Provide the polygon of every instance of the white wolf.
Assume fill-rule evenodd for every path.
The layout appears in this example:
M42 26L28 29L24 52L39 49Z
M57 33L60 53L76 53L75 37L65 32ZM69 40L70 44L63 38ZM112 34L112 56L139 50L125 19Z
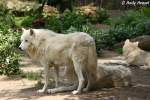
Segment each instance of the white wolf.
M132 65L141 66L141 68L146 69L148 68L149 70L150 66L150 53L140 49L138 46L138 42L131 42L129 41L131 40L127 39L124 44L123 49L123 54L125 58L125 59L129 65Z
M50 88L47 91L48 81L48 76L49 68L53 66L56 70L57 76L56 80L56 84L57 84L58 78L58 67L61 66L67 66L67 70L72 71L74 69L78 79L77 89L76 90L75 86L59 88L56 90L75 90L71 93L76 94L83 92L81 91L83 90L88 91L97 78L97 74L96 70L97 66L97 57L95 43L92 37L87 34L88 33L78 32L67 34L60 34L53 32L49 30L41 29L31 29L25 30L27 29L22 29L23 33L21 37L21 43L19 47L21 49L26 51L32 59L35 59L39 61L44 67L44 76L45 83L42 89L37 91L40 92L46 92L44 91L52 92Z
M119 88L121 87L132 86L132 70L131 72L130 68L128 68L122 65L118 65L106 64L98 64L97 69L97 81L96 79L94 83L91 87L92 90L104 88L109 87L114 87ZM67 89L63 87L59 87L57 88L51 89L51 93L57 93L66 91L71 89L69 86L68 89ZM72 79L71 81L73 81Z
M131 81L132 81L131 77L132 73L130 69L131 68L128 68L122 65L116 65L102 64L98 64L97 72L98 74L98 82L95 83L98 85L94 85L98 88L107 87L111 86L115 87L119 87L130 86L132 85Z

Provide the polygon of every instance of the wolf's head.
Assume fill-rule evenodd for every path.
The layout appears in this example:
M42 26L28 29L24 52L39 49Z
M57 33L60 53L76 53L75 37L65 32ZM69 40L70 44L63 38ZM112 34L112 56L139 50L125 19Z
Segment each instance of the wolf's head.
M21 38L21 43L19 47L19 49L24 50L26 51L30 45L31 45L33 40L34 40L35 35L34 30L30 29L26 30L27 29L22 28L22 33L23 31Z
M123 52L126 53L128 53L138 49L138 42L131 42L129 41L131 40L127 39L124 44L123 48Z

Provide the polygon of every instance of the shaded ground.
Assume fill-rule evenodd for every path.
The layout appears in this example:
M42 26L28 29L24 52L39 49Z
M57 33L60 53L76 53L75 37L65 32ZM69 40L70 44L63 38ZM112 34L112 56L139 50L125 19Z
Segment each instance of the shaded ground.
M148 71L142 70L136 67L131 67L131 68L133 72L133 87L119 88L114 89L116 88L103 89L95 91L93 91L79 95L72 95L71 92L59 93L51 95L49 94L40 94L36 93L37 88L35 87L36 81L30 81L26 79L18 78L11 79L4 76L1 76L0 79L0 100L150 100L150 71ZM23 70L28 71L39 71L43 69L40 67L35 66L37 65L32 64L28 58L25 57L21 60L23 60L23 62L20 62L24 65L22 68ZM106 58L104 59L99 59L99 62L102 62L108 59ZM118 56L120 57L110 58L113 59L122 59L122 57ZM31 67L32 65L32 69Z

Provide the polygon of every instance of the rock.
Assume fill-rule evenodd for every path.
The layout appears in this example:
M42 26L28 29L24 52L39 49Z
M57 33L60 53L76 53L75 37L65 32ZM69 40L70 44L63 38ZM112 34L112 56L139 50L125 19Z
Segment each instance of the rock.
M134 42L139 41L139 46L142 50L143 47L143 51L145 48L145 50L150 51L150 43L146 43L150 41L150 35L141 35L143 36L139 36L135 38L130 39L131 42ZM123 42L118 43L114 45L114 48L122 48L124 44L124 40ZM149 44L149 48L148 46ZM142 47L142 45L143 45L143 46Z
M150 36L147 38L145 38L141 41L139 41L138 47L143 50L150 52Z
M136 38L130 40L133 42L138 41L139 41L138 47L143 50L148 51L150 51L150 35L142 35L144 36L140 36Z

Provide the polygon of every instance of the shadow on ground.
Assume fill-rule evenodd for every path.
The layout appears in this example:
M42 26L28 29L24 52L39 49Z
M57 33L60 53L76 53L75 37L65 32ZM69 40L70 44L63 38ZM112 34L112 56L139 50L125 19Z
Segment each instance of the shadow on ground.
M133 86L131 87L118 88L114 88L100 89L95 91L91 91L87 93L85 93L78 95L72 95L72 93L70 92L61 93L53 94L40 94L36 92L37 90L38 89L34 86L37 84L37 81L30 81L26 79L18 78L1 78L0 76L0 100L150 100L150 71L148 70L142 70L136 67L131 67L132 73L133 71L132 80ZM25 57L26 58L21 58L26 62L22 62L22 69L28 72L29 71L38 71L42 70L42 68L32 64L30 59ZM101 58L100 62L104 61ZM120 57L116 59L120 59L119 60L123 57L120 58Z

